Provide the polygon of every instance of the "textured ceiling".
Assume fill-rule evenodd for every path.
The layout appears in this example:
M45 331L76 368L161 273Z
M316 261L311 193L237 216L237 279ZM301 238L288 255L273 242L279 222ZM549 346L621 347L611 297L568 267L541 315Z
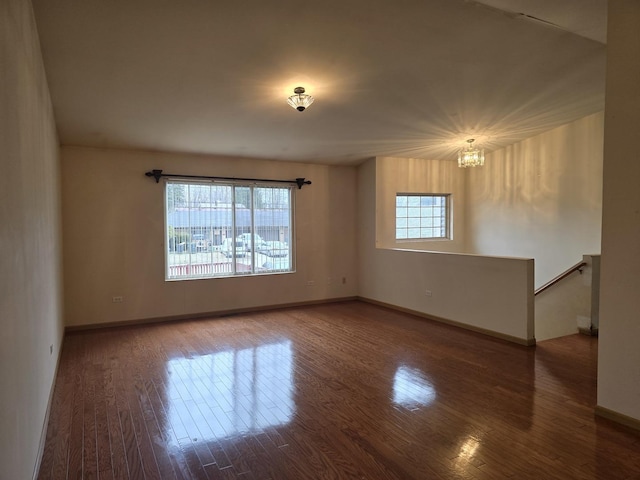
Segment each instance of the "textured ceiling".
M486 0L481 3L461 0L331 0L304 5L290 0L215 2L208 0L33 0L61 144L233 155L334 164L352 164L377 155L451 160L467 138L476 137L489 151L510 144L604 108L606 0ZM303 85L317 100L306 112L298 113L285 103L296 85Z

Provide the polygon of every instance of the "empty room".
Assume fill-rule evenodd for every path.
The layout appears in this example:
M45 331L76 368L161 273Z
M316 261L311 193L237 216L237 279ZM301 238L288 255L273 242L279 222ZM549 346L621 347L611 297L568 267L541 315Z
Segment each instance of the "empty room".
M0 150L3 168L0 370L0 479L525 479L640 479L640 297L637 292L640 263L640 168L635 141L640 127L640 33L640 5L634 0L472 0L332 1L307 5L291 2L132 1L8 0L0 1Z

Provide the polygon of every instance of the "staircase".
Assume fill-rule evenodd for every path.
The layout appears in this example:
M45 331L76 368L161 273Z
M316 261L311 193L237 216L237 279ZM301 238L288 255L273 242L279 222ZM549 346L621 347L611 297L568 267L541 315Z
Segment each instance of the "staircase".
M536 342L580 332L589 335L597 335L598 327L599 297L600 255L584 255L582 260L539 288L535 292L535 332Z

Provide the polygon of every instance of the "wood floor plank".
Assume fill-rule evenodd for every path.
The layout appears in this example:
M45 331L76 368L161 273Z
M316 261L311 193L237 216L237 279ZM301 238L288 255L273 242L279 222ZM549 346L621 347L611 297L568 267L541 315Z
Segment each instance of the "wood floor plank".
M129 472L127 462L126 447L120 421L120 416L117 407L115 388L113 377L114 374L112 370L106 370L103 374L104 392L105 407L106 411L108 428L112 470L113 474L116 479L129 479Z
M239 478L234 469L230 467L222 469L218 469L216 465L208 465L204 467L209 479L214 480L235 480Z
M124 442L124 450L129 478L133 479L144 478L144 470L133 423L131 416L131 412L128 403L126 390L122 390L118 389L116 395L116 400L117 412L122 433L122 437ZM124 382L122 379L119 383Z
M172 479L177 477L173 467L165 445L169 439L169 435L164 432L163 417L159 420L156 415L147 392L147 387L140 378L135 382L136 395L144 423L144 427L148 436L155 461L156 466L162 479Z
M68 463L69 444L70 428L73 405L73 378L59 373L56 380L55 390L52 399L51 412L49 422L50 426L47 431L46 443L51 443L55 442L55 447L44 450L38 478L39 480L43 480L51 478L62 478L63 472L66 476L66 467Z
M65 477L58 478L78 479L83 477L83 456L84 433L83 427L84 419L84 399L83 395L84 377L79 371L76 375L76 380L74 384L74 393L69 442L69 454L65 460L69 463L65 464L66 469L60 468L60 474L65 469Z
M338 479L431 479L482 480L507 479L640 479L640 433L594 416L596 398L597 338L575 335L539 343L535 348L527 348L376 306L355 301L209 319L72 333L64 339L39 479L225 479L263 480Z
M96 373L90 362L86 366L86 374L89 381L86 384L84 393L83 430L83 477L94 479L98 476L97 442L96 423L95 396L96 384L95 377Z
M107 411L104 376L104 371L101 367L96 373L95 384L95 408L96 428L97 466L100 477L106 476L106 472L113 472L111 452L111 445L109 433L109 421Z
M180 447L186 461L191 477L197 480L208 480L209 476L202 465L190 438L179 439Z
M217 439L210 439L206 441L209 449L214 458L215 463L218 469L223 470L232 467L232 463L228 458L225 452L223 447Z
M133 374L127 381L128 386L125 389L126 400L130 415L131 425L133 429L134 437L140 457L145 479L153 480L157 480L161 479L160 470L156 456L152 446L150 436L138 396L138 392L142 390L137 380L137 374Z

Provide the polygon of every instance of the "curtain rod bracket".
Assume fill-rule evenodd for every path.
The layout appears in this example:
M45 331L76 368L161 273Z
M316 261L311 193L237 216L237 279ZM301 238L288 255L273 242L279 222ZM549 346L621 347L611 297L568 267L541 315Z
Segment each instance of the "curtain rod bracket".
M301 189L304 184L310 185L312 182L308 180L305 181L305 178L296 178L296 180L295 181L298 187L298 189Z
M149 177L154 177L156 181L156 183L159 183L160 179L163 175L162 174L162 170L155 169L153 170L144 174Z
M303 185L311 185L311 181L304 178L297 178L294 180L278 180L266 179L244 178L228 177L206 176L188 175L166 174L162 174L163 170L158 169L154 169L145 173L146 176L155 178L156 183L159 183L161 177L166 177L185 178L208 179L218 180L239 181L259 182L268 183L279 183L294 184L298 186L298 189L301 189Z

